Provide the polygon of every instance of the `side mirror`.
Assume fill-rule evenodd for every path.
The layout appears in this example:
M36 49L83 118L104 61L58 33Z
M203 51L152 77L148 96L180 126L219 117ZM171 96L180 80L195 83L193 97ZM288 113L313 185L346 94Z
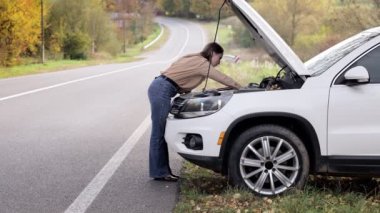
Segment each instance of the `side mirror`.
M357 66L348 70L344 75L345 80L347 85L354 85L368 83L370 78L369 79L369 74L366 68L362 66Z

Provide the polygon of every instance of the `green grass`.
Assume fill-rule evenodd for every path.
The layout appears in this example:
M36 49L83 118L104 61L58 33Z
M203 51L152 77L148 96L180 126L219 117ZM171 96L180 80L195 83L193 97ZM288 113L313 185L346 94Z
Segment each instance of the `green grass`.
M56 71L75 68L80 67L94 65L104 63L122 63L140 60L138 56L145 52L147 52L159 48L162 44L166 42L169 35L168 30L164 29L164 33L161 37L155 44L144 50L143 47L155 39L159 35L160 31L160 27L157 25L154 31L145 41L130 48L128 48L126 54L122 54L114 58L108 59L104 58L104 59L75 60L48 60L43 64L36 62L36 59L26 59L32 63L10 67L0 67L0 78L7 78L26 75Z
M0 67L0 78L6 78L19 76L31 74L41 73L60 70L72 68L97 64L95 61L79 60L62 60L56 61L50 60L43 64L40 63L23 65L22 65L11 67Z
M173 212L188 212L284 212L288 213L321 212L364 212L380 212L379 180L364 181L359 179L310 176L308 183L303 190L295 190L283 195L269 198L256 196L247 190L239 189L234 188L228 185L226 178L213 172L199 167L185 161L181 174L182 178L180 184L180 198Z
M115 59L110 61L112 63L123 63L135 61L140 59L137 57L142 53L142 49L139 44L138 46L130 48L127 48L126 53L121 54L116 57Z

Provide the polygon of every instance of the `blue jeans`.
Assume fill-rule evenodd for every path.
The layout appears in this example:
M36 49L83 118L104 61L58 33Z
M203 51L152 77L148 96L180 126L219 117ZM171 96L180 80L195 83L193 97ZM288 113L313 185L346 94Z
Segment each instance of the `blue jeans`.
M169 157L167 144L164 137L166 124L166 120L171 108L171 98L177 94L177 90L175 86L165 79L161 77L157 77L151 84L148 90L148 95L151 107L152 130L151 135L150 141L149 158L149 169L150 177L155 178L164 177L172 173L169 164Z

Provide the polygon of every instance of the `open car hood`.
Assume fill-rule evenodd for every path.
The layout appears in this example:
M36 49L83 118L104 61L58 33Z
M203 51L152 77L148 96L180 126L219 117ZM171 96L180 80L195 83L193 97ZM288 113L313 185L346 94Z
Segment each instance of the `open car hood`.
M304 64L300 59L286 43L268 23L244 0L229 0L229 4L233 11L236 15L248 29L255 40L257 42L266 49L268 53L278 65L282 67L287 67L284 69L290 69L300 75L309 77L310 73L307 69Z

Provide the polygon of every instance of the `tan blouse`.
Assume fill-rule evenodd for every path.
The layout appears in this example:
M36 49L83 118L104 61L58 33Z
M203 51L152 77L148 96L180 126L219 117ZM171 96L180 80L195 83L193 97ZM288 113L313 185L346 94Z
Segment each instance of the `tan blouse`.
M162 74L177 83L177 85L181 88L182 92L189 92L196 87L201 84L203 80L205 80L209 66L209 61L207 60L199 54L193 54L187 55L182 57L172 64L169 68L162 72ZM242 86L226 75L218 71L211 65L210 67L209 76L212 79L220 83L233 88L237 89Z

